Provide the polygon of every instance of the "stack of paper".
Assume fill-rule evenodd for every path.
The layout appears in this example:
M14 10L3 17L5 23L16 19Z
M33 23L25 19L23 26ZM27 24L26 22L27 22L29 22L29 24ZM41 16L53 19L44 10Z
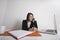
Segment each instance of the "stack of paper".
M18 40L26 36L27 35L34 33L30 31L20 30L15 30L17 31L12 31L8 32L10 35L14 37Z

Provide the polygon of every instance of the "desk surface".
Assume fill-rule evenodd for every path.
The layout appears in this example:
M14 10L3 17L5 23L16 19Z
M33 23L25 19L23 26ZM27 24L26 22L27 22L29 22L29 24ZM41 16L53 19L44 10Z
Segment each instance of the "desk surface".
M9 36L11 35L7 32L9 31L7 31L2 34L0 34L0 36ZM8 30L11 31L15 31L13 30Z
M9 32L5 32L2 34L0 34L0 36L11 36L7 33Z
M28 36L21 39L19 40L60 40L60 36L58 35L54 35L44 34L40 34L43 36L34 37L30 37ZM3 40L17 40L13 38L14 37L8 36L0 36L0 40L2 39Z
M26 36L39 36L41 35L37 32L33 33ZM3 33L5 34L0 34L0 36L10 36L14 38L14 36L12 36L7 32Z
M42 36L37 32L33 33L29 35L26 36ZM11 35L7 32L2 33L4 34L0 34L0 36L9 36Z

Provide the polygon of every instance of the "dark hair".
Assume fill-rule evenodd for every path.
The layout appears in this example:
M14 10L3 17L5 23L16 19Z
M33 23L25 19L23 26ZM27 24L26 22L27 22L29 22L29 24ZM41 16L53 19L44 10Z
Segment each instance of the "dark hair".
M27 16L26 20L29 20L29 16L32 15L33 17L33 14L32 13L28 13ZM34 18L33 19L34 21Z

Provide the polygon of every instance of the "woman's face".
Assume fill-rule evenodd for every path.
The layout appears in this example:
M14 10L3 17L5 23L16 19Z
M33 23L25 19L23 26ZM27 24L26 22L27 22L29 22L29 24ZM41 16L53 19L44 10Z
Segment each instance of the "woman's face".
M29 21L32 21L33 19L33 15L29 15Z

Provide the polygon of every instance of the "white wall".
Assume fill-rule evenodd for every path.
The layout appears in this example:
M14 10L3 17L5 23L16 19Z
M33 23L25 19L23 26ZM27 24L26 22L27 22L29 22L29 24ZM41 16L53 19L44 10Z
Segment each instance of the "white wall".
M7 0L0 0L0 26L3 25L3 21L5 12L6 10L7 4Z
M58 30L60 34L60 31L59 31L60 30L59 27L60 26L60 19L59 18L60 17L60 11L59 10L60 10L60 1L59 0L7 0L7 2L6 3L4 1L5 7L2 7L2 8L6 8L6 10L4 9L5 10L4 13L6 14L3 16L4 17L4 20L3 20L3 25L8 26L6 27L6 30L10 30L10 29L21 29L21 24L23 19L25 19L28 12L32 12L33 13L35 18L36 18L38 25L40 31L40 29L54 29L55 26L54 26L54 13L56 15L56 23L58 28ZM6 6L8 7L6 8ZM1 8L1 7L0 8ZM1 13L1 12L0 12ZM1 16L0 17L1 17ZM2 20L2 19L1 19Z
M17 30L20 26L21 29L21 23L23 19L25 19L28 12L32 12L34 15L38 23L39 30L40 29L54 29L54 24L53 15L55 11L54 7L56 6L52 4L51 1L49 1L45 0L47 1L42 0L44 1L40 0L34 0L36 1L32 0L28 0L30 1L26 0L25 1L23 0L8 0L7 6L7 10L6 13L4 17L4 24L2 24L7 26L7 29L14 29L12 28L16 29L14 28L18 27ZM16 22L17 24L18 26L16 26ZM19 24L20 25L18 25L18 24Z

